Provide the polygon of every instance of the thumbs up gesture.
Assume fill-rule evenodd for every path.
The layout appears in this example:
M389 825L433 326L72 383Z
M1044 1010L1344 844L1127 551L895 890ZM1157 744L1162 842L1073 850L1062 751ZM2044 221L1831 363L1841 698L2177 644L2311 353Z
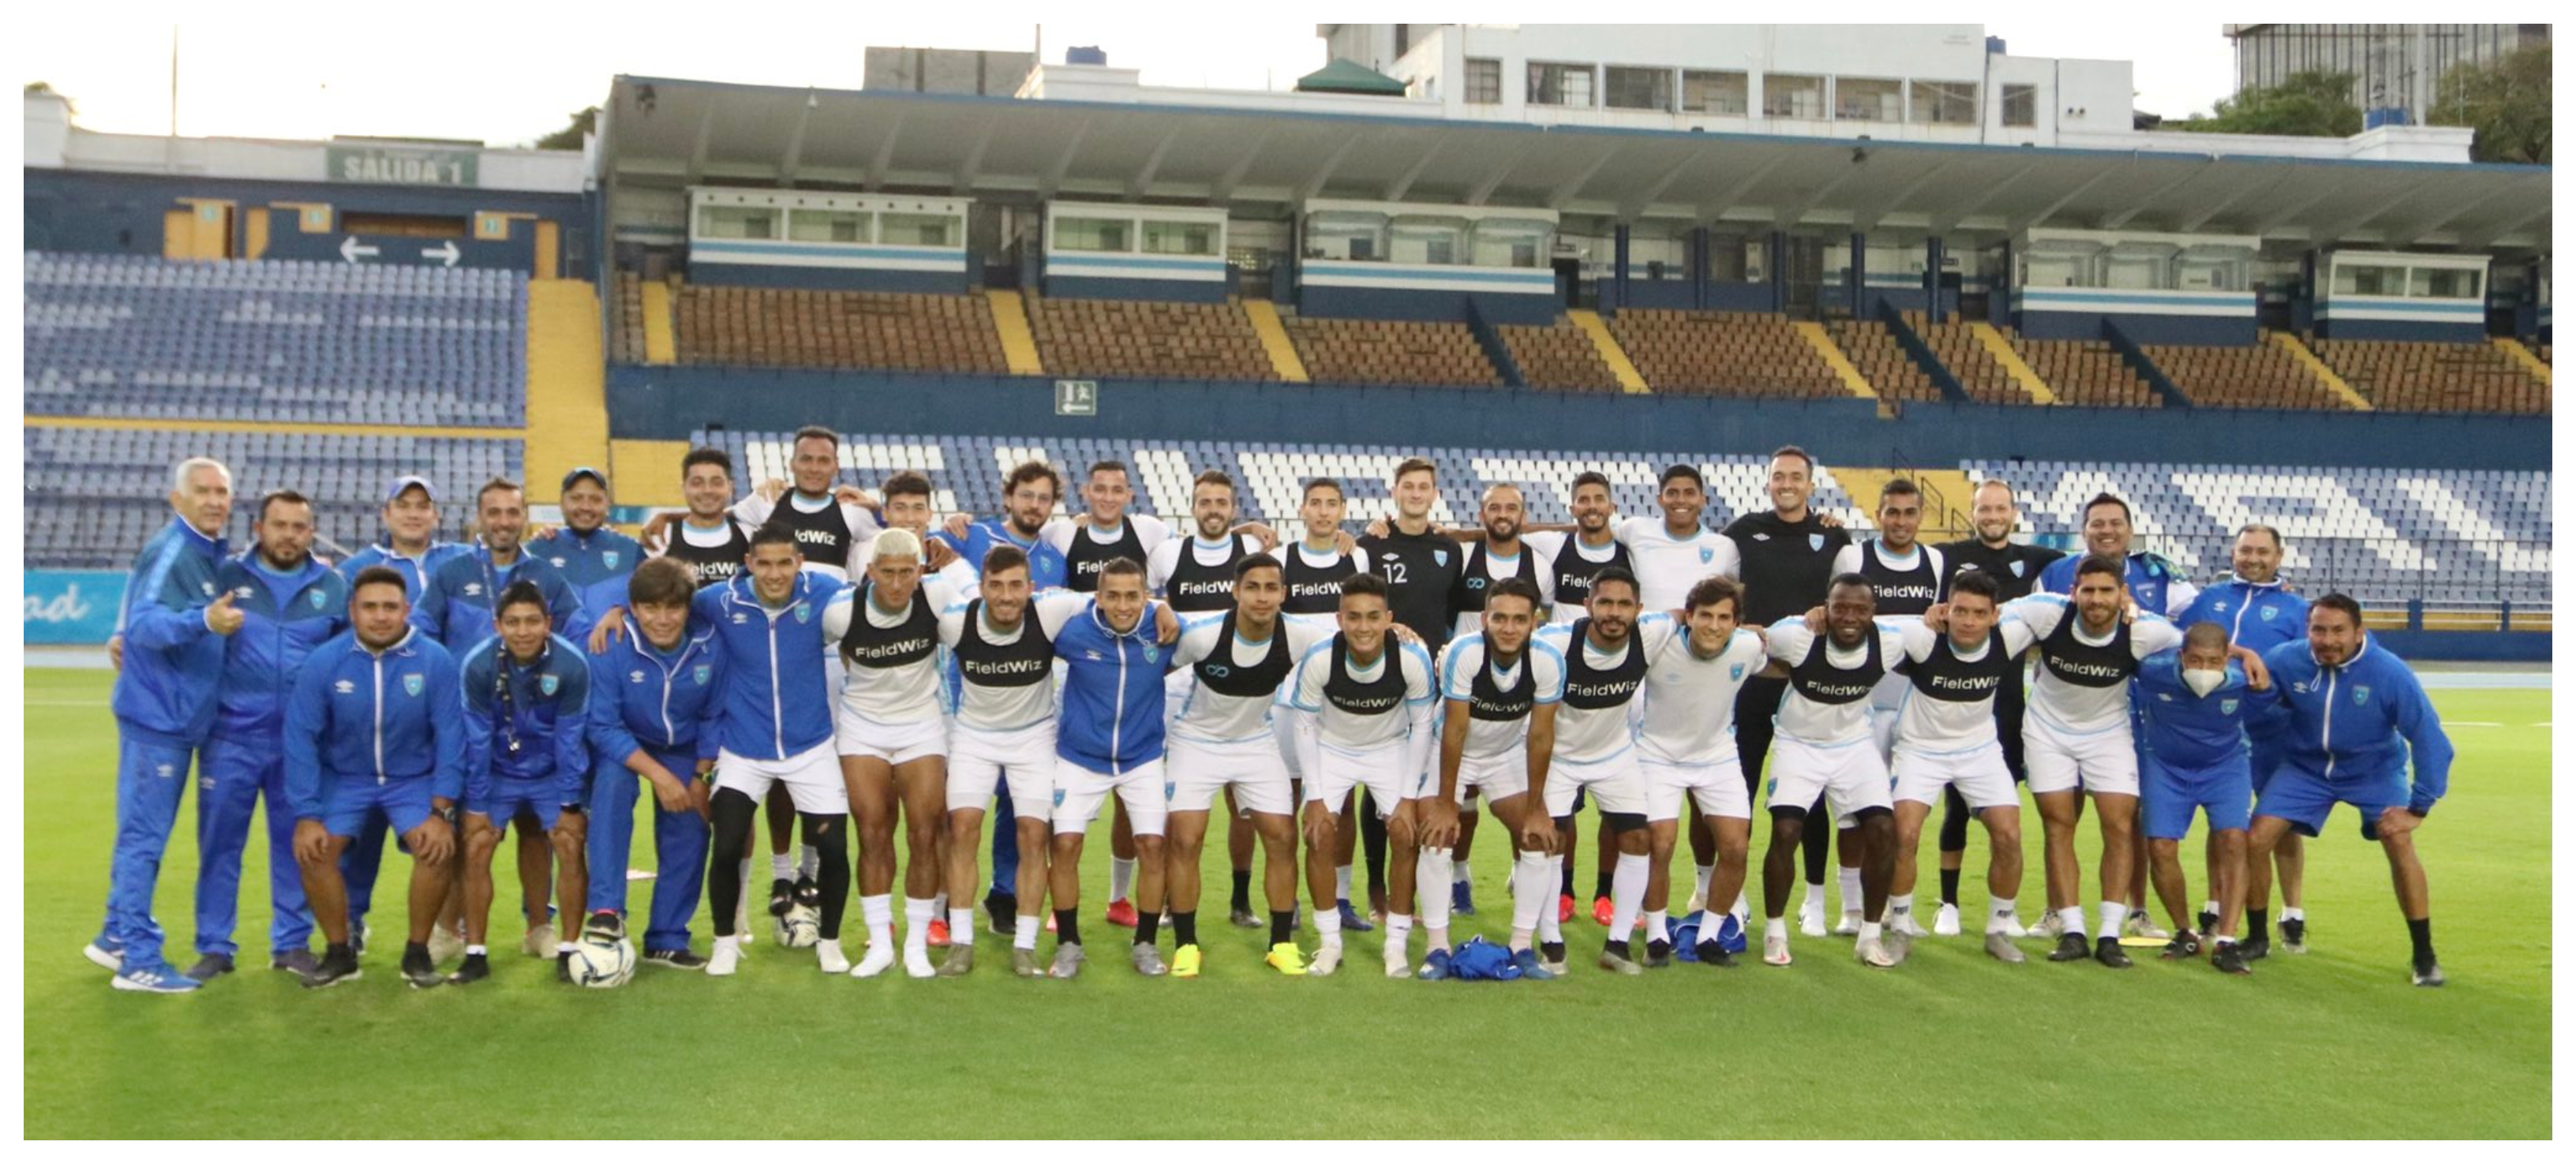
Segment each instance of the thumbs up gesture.
M234 596L228 590L205 608L205 623L208 629L219 635L229 636L240 628L244 620L244 615L234 607Z

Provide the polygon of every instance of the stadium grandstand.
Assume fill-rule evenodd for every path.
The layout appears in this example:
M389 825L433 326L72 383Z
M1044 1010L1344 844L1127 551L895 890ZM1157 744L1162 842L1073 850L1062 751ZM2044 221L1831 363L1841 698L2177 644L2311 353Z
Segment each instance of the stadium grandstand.
M1964 531L1976 481L2014 481L2032 537L2074 545L2084 499L2108 489L2134 504L2142 542L2201 579L2225 571L2230 531L2263 520L2288 535L2287 572L2307 590L2349 589L2418 657L2547 658L2551 377L2549 168L2470 163L2466 130L2384 124L2343 140L2136 131L2126 62L2017 58L1978 25L1720 28L1322 25L1335 64L1287 92L1159 88L1104 60L1036 64L1011 96L614 77L587 149L549 152L423 141L159 139L85 131L50 93L26 97L26 543L31 611L64 586L107 586L153 528L168 464L201 452L232 464L243 496L289 485L315 495L325 537L350 550L375 536L383 481L401 471L436 480L452 537L473 485L495 475L531 481L541 502L573 465L608 468L621 523L679 503L679 455L693 443L730 448L750 480L783 475L787 433L809 422L846 432L844 479L872 488L899 467L929 472L941 507L993 512L1002 473L1023 457L1136 464L1140 510L1186 513L1192 473L1220 467L1244 482L1245 516L1290 523L1303 476L1342 477L1359 518L1375 512L1395 461L1428 454L1442 467L1442 521L1465 517L1484 483L1524 482L1536 520L1562 520L1573 473L1608 472L1623 513L1651 512L1656 469L1675 460L1703 466L1716 522L1761 505L1763 456L1798 442L1829 467L1819 502L1859 528L1886 478L1923 481L1929 530ZM39 627L29 641L95 641L94 626Z

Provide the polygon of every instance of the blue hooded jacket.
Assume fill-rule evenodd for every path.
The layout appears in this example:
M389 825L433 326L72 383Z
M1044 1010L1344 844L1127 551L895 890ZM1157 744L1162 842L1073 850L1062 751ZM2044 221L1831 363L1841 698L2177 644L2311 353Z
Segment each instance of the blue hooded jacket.
M208 537L176 515L144 545L128 580L120 622L124 661L113 685L111 704L121 730L165 744L193 748L206 740L218 711L218 690L226 653L225 636L217 635L205 624L206 609L222 591L216 572L228 548L223 539Z
M833 695L825 680L825 659L833 648L822 638L822 612L843 584L819 571L799 570L785 606L773 612L760 603L753 576L747 572L723 584L699 589L693 598L691 628L711 628L731 678L723 689L717 744L745 759L778 760L801 753L834 738Z
M656 650L632 618L625 621L626 633L589 661L592 672L590 735L595 769L603 773L623 768L626 759L638 751L660 754L680 753L698 759L716 758L718 730L730 679L725 656L710 627L690 626L675 651ZM685 779L689 772L674 772Z
M460 666L466 733L465 779L468 802L484 801L498 784L551 780L561 788L562 804L583 803L589 772L587 736L591 672L581 649L560 635L550 635L536 663L524 665L509 657L498 634L466 654Z
M234 594L236 608L244 615L243 625L226 640L215 737L274 749L281 742L286 701L308 656L317 646L347 629L348 588L344 577L310 556L295 571L281 576L260 563L256 547L221 562L217 572L218 587Z
M552 536L526 543L526 549L545 559L561 575L574 596L577 610L571 622L556 625L556 632L582 644L607 611L627 603L627 582L644 555L639 542L625 534L604 525L584 534L566 527L553 532Z
M492 603L502 589L521 579L535 583L544 597L555 633L562 633L575 622L579 612L578 599L552 564L523 546L517 560L507 569L493 566L489 549L479 544L442 560L435 568L412 610L411 621L459 658L497 633Z
M2404 662L2382 648L2365 632L2353 657L2340 666L2322 666L2304 641L2281 644L2265 654L2265 663L2292 719L2285 741L2288 761L2335 781L2403 778L2411 752L2414 774L2408 810L2427 814L2447 789L2447 776L2455 753L2417 677Z
M433 796L455 801L463 792L465 741L462 688L452 655L413 627L380 654L364 647L352 632L341 633L312 651L298 677L286 709L285 768L288 801L299 820L324 818L330 784L339 780L370 780L378 783L417 778L431 779Z
M2147 732L2148 751L2158 760L2181 769L2204 769L2247 757L2246 726L2278 701L2278 685L2259 691L2251 690L2241 665L2232 661L2226 667L2226 680L2207 696L2198 695L2182 682L2179 647L2157 653L2140 662L2135 678Z
M1161 757L1165 750L1163 664L1170 649L1158 644L1154 602L1148 601L1132 629L1122 634L1111 630L1095 602L1065 623L1053 640L1056 655L1067 662L1057 734L1057 755L1095 773L1114 774Z

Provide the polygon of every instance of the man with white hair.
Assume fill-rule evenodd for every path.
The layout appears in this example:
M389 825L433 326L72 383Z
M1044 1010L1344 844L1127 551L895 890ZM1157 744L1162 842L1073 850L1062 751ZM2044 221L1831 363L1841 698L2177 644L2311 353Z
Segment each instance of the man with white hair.
M161 930L150 912L160 867L192 765L214 726L227 637L241 627L244 617L215 576L229 549L223 535L233 504L232 476L224 464L201 456L176 465L168 498L175 518L145 544L128 579L121 620L123 654L110 702L118 726L117 822L107 905L100 934L82 950L90 960L115 972L111 985L123 991L187 993L200 985L165 962Z

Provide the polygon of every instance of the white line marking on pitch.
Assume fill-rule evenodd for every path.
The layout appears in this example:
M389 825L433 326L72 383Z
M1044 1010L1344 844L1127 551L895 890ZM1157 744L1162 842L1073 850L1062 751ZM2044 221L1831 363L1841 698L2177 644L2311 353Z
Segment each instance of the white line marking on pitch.
M2506 726L2498 722L2486 721L2473 721L2452 720L2443 722L2446 727L2499 727Z

